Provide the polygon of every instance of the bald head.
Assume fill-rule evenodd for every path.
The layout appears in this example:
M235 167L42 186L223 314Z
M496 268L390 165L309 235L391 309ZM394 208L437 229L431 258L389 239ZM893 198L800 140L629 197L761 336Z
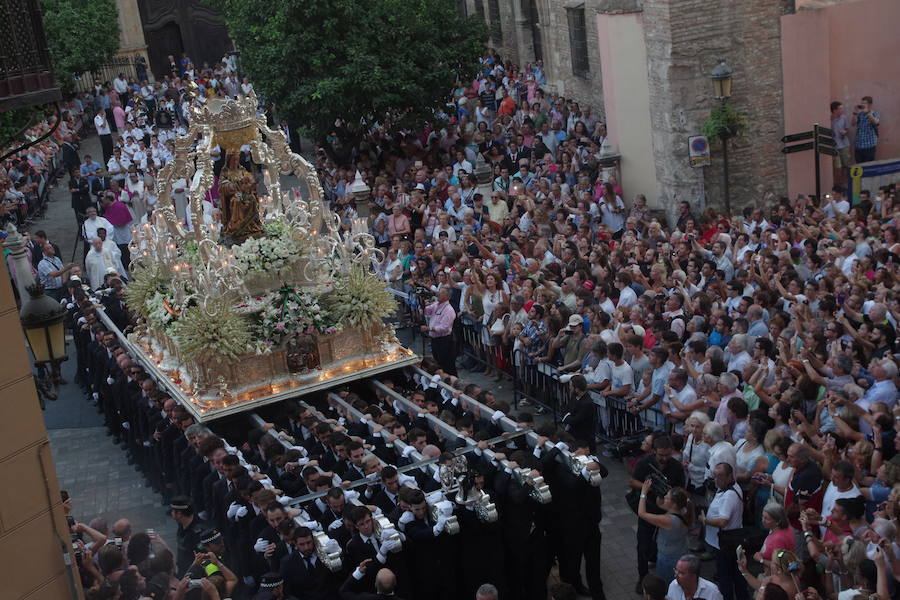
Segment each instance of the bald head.
M439 448L433 444L429 444L424 447L422 451L422 455L426 458L436 458L440 456L441 452Z
M115 537L119 537L124 540L128 540L131 535L131 524L129 520L125 519L117 520L113 526L112 532Z
M382 568L376 574L375 584L376 592L380 594L389 594L393 592L396 586L396 576L390 569Z

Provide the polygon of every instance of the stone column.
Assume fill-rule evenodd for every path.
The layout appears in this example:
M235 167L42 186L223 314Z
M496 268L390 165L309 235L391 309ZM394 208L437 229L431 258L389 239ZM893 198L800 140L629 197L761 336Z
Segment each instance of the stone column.
M150 67L145 38L137 0L116 0L120 32L120 38L118 55L133 58L137 55L142 56L147 67L147 77L150 82L154 82L152 71Z

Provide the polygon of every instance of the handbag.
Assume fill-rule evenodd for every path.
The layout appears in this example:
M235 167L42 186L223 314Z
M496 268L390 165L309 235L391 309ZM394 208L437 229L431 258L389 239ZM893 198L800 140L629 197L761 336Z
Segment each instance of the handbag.
M501 317L494 320L494 321L490 326L489 332L493 335L499 335L503 334L506 329L507 324L512 315L508 313Z

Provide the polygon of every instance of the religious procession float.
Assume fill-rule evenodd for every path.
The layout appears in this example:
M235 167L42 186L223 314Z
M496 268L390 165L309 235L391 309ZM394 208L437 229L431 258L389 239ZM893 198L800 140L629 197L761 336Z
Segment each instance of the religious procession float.
M416 363L419 358L399 343L392 326L384 322L398 307L384 283L371 272L371 264L382 259L363 217L346 224L326 206L314 167L299 155L291 152L282 131L270 129L253 93L234 100L210 99L191 107L189 132L176 140L176 157L160 171L157 186L158 202L149 222L136 226L131 246L133 278L128 287L128 305L139 317L139 326L122 339L148 369L167 382L168 390L202 421ZM204 201L217 193L221 222L195 218L189 227L175 206L175 181L189 181L187 215L204 215ZM281 190L279 175L297 175L306 189ZM217 177L214 173L214 160L225 161Z

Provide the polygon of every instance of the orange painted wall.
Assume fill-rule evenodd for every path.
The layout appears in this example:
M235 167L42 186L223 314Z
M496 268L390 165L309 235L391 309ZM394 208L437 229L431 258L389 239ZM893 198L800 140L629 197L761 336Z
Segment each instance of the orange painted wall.
M848 117L862 95L871 95L882 120L880 131L877 159L900 157L900 36L896 36L896 25L900 20L900 3L896 0L860 0L844 2L813 10L804 10L782 17L782 64L784 80L784 112L786 134L809 130L814 122L827 126L831 123L828 106L831 100L843 101ZM814 165L811 151L788 155L788 186L791 197L799 193L811 193L814 189ZM830 156L822 159L823 189L830 189L832 182Z

